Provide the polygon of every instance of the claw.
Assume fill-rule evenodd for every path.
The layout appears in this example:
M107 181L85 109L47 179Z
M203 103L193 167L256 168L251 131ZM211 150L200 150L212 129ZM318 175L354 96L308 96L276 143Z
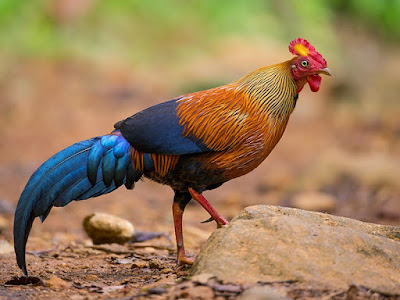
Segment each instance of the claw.
M215 218L211 217L210 218L204 221L203 221L199 223L208 223L214 221L214 219Z
M175 268L177 272L183 269L188 265L190 266L193 265L194 261L194 258L189 258L185 255L182 257L178 258L178 262Z

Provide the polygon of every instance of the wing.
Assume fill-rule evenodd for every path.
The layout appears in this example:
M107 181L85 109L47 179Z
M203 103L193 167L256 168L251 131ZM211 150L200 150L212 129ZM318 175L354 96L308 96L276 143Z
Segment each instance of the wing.
M183 136L184 127L179 124L179 119L176 112L180 97L148 108L124 120L117 123L115 127L120 130L125 139L137 150L146 153L150 153L174 155L201 153L213 151L213 149L204 145L201 140L191 136Z

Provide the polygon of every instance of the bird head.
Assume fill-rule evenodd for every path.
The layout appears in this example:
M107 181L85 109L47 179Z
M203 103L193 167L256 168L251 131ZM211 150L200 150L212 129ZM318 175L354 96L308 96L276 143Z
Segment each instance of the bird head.
M297 56L291 60L291 72L293 77L296 82L297 86L297 93L299 93L308 81L311 91L316 92L318 91L321 83L321 78L318 74L323 74L331 76L331 71L327 67L327 62L315 49L307 40L301 38L297 38L291 42L289 46L289 51L293 54Z

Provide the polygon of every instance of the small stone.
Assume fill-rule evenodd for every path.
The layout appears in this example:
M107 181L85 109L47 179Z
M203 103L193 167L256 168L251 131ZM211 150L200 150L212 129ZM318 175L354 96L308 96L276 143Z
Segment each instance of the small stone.
M92 281L94 281L98 280L98 276L93 274L88 274L90 275L85 276L85 280Z
M336 198L328 194L319 192L304 192L294 196L291 202L291 206L302 209L310 211L330 212L334 210L336 203Z
M149 262L149 267L152 269L163 269L163 265L161 261L157 259L151 259Z
M146 268L148 267L148 263L144 261L136 261L132 263L131 268L131 269L138 268Z
M64 289L69 287L68 283L62 279L55 276L52 277L47 280L44 280L45 286L50 288L59 290L60 289Z
M123 244L131 240L135 232L134 227L130 222L119 217L103 213L95 213L88 216L84 218L83 225L85 230L88 235L93 241L94 244L113 243Z

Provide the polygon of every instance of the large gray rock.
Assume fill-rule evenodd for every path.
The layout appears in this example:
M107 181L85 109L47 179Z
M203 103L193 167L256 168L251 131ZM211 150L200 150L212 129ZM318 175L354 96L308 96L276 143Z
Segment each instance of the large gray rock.
M363 286L383 293L400 294L400 228L366 223L342 217L290 208L271 206L253 206L245 209L226 226L215 231L201 250L192 269L192 275L206 273L213 274L223 280L240 283L247 282L254 283L258 281L272 282L279 281L294 281L323 288L346 289L353 284Z

